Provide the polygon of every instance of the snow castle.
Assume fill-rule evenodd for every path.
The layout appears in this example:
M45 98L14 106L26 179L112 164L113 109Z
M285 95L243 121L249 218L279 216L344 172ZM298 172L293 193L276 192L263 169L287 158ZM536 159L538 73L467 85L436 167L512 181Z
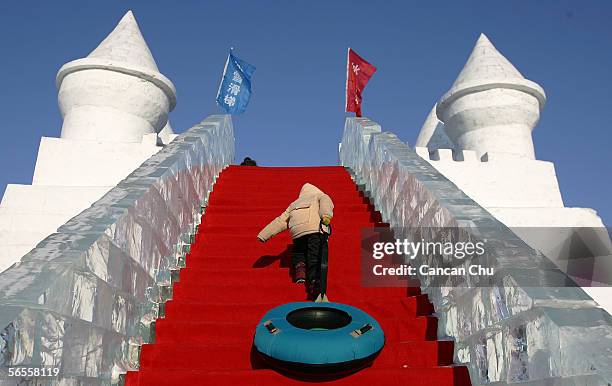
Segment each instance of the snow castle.
M230 116L210 116L181 135L175 135L167 116L177 104L174 84L160 72L133 15L128 11L116 27L87 57L67 62L57 73L58 100L63 119L60 138L41 138L32 185L8 185L0 204L0 381L7 367L31 364L61 367L64 384L118 384L127 371L138 369L140 346L154 340L155 321L164 314L164 305L188 253L219 172L234 161L234 137ZM529 227L558 230L567 239L579 228L606 229L593 209L564 207L553 162L538 160L531 135L547 102L543 87L525 77L497 50L485 35L481 35L457 80L432 108L412 148L368 118L347 118L339 158L394 230L425 226L455 226L494 229L487 235L501 247L494 255L505 281L495 286L464 285L444 288L423 287L439 316L438 338L455 340L455 362L469 366L472 384L595 385L612 383L612 329L610 288L549 285L566 279L563 250L534 236ZM590 234L589 244L599 250L611 250L607 233ZM609 269L609 259L595 261L593 271Z

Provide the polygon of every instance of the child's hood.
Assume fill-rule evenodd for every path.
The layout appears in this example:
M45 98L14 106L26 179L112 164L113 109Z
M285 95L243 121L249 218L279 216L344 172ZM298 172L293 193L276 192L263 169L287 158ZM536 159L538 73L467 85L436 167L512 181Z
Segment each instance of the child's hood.
M305 183L302 187L299 196L300 198L312 195L319 194L323 194L323 193L320 189L313 185L309 183Z
M299 196L290 206L290 208L296 208L305 207L309 207L314 198L312 197L320 194L324 194L320 189L313 185L309 183L305 183L302 187Z

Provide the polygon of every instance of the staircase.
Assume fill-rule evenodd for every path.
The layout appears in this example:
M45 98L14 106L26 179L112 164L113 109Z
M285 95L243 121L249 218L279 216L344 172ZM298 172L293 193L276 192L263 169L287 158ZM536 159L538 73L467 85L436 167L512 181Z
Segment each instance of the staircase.
M453 367L453 342L436 340L437 321L426 295L420 294L419 288L362 288L360 284L360 240L362 228L382 226L380 216L358 190L343 167L317 167L279 168L230 166L222 172L211 195L203 221L174 290L173 299L166 304L166 317L157 321L155 344L142 346L140 371L127 373L126 385L210 385L221 386L246 385L250 386L299 385L308 382L286 377L267 367L253 351L252 342L255 326L266 311L282 303L306 300L304 286L291 283L289 272L291 240L287 231L262 245L256 238L258 231L280 213L295 199L304 182L312 183L330 195L335 205L333 222L334 233L330 240L329 277L328 293L330 300L350 304L362 309L377 319L385 331L386 345L372 366L350 376L325 382L336 385L407 385L456 386L471 385L466 367Z

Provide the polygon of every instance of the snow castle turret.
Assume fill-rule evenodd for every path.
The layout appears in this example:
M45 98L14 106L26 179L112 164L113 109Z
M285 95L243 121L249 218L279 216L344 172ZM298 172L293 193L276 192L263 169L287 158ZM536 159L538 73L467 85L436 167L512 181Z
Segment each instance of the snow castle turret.
M159 133L167 123L169 113L176 105L176 92L173 83L160 72L131 11L128 11L115 28L87 57L69 62L62 66L57 75L56 80L60 110L64 119L60 138L75 140L111 142L124 142L141 143L144 134Z
M64 119L60 138L41 137L33 178L31 185L9 184L0 203L0 272L14 263L60 226L96 201L126 177L135 169L176 137L168 120L168 114L176 104L175 90L171 81L160 73L132 13L127 12L112 32L87 57L68 62L59 71L56 78L60 110Z
M496 49L485 35L481 34L467 62L449 91L441 97L427 117L416 141L415 151L468 195L509 227L603 227L603 223L593 210L585 208L566 208L563 201L553 162L536 159L531 133L538 122L541 111L546 101L545 91L535 82L525 79L517 69Z
M444 124L444 130L458 150L474 150L479 157L489 152L504 153L522 158L535 159L535 154L531 133L538 121L546 100L545 92L538 84L525 78L493 45L485 35L481 34L466 64L451 88L440 100L437 106L437 116Z

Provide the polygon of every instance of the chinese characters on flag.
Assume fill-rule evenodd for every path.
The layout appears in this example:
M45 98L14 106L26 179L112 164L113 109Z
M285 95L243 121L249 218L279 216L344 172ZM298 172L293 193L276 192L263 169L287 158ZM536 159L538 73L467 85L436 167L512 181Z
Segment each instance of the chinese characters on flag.
M374 66L362 58L350 48L348 49L347 68L346 95L346 112L355 112L357 117L361 117L362 92L369 80L376 70Z
M218 104L229 114L239 114L245 111L251 96L251 79L255 70L254 66L236 57L230 50L226 63L216 99Z

